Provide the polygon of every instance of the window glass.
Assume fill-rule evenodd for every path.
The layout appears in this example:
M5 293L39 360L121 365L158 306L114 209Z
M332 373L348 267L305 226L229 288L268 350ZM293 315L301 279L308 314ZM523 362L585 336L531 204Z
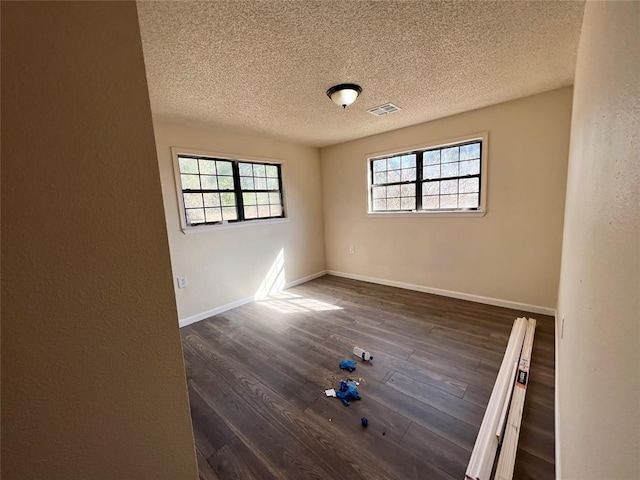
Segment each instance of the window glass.
M281 166L276 164L211 158L178 154L177 163L181 188L183 212L187 227L208 224L218 224L225 221L238 222L262 218L280 218L285 216L282 201Z
M392 155L386 158L370 159L370 185L369 189L370 211L375 212L431 211L457 211L478 210L480 206L481 172L481 162L482 140L476 140L452 145L448 145L415 152Z

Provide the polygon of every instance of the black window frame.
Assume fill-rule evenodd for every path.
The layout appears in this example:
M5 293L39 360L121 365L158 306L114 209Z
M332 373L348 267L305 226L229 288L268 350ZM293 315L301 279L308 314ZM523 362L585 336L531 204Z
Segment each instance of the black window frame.
M184 227L188 229L194 229L206 226L215 226L229 224L236 224L255 221L265 221L286 218L282 177L282 164L274 162L243 159L235 159L218 156L214 156L181 152L175 154L176 171L181 213ZM180 158L200 160L217 161L232 163L233 190L207 189L187 189L183 187L181 175L195 175L180 171ZM184 193L188 194L225 193L233 193L235 200L236 219L202 222L193 224L189 223L184 197ZM241 183L240 164L246 164L259 165L276 167L277 171L278 189L243 189ZM281 215L265 217L246 218L243 197L243 193L275 193L279 193L280 205ZM201 178L202 174L199 170L197 175ZM265 175L265 180L272 178ZM254 173L251 178L256 178Z
M486 174L484 169L486 160L484 155L486 146L485 136L454 142L378 156L368 158L368 173L369 177L368 194L368 213L373 215L380 214L411 214L452 213L484 212L483 197L486 186L482 183ZM424 178L424 153L455 147L459 148L470 144L479 144L479 169L477 174L451 176L430 179ZM478 178L478 207L424 209L422 204L423 196L423 183L436 182L451 180L469 179L467 178ZM412 180L375 184L374 161L400 157L406 155L415 155L416 178ZM374 210L374 187L387 186L400 186L408 184L415 185L415 209ZM458 160L458 162L466 160Z

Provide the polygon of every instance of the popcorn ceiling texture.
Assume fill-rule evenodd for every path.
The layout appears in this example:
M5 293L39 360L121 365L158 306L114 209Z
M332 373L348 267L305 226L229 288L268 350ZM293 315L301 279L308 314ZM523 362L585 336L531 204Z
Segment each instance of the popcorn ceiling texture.
M334 144L408 126L572 84L584 2L417 2L293 1L271 0L267 2L249 1L175 2L137 2L152 109L156 119L262 136L319 147ZM324 95L328 87L341 82L356 82L364 88L360 98L346 110L339 109ZM365 110L390 101L402 108L401 112L379 118L367 114Z

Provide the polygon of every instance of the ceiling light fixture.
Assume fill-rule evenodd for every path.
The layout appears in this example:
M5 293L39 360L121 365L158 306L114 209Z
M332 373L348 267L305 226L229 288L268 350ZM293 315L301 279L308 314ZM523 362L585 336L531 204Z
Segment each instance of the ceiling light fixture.
M342 84L336 85L328 89L326 93L329 98L337 105L345 108L353 103L362 91L362 89L359 85L347 83L348 84Z

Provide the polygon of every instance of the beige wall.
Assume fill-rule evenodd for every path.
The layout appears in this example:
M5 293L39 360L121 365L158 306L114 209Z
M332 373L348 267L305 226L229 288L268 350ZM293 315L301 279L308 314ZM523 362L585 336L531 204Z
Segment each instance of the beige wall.
M558 318L565 318L559 349L557 372L559 407L558 455L560 478L617 480L640 478L640 100L640 2L587 2L577 64L573 110Z
M2 471L4 480L53 479L196 479L197 474L176 311L151 118L135 4L127 2L29 3L2 2L2 440Z
M435 121L326 148L321 150L327 268L336 271L555 309L558 284L572 94L571 88L564 88ZM367 218L367 154L457 137L483 131L489 131L487 214L480 218ZM354 245L357 253L349 255L349 245Z
M157 122L155 131L171 257L179 318L184 320L256 294L281 250L284 254L284 266L286 282L291 282L325 270L319 155L315 148L294 145L261 138L187 127ZM221 154L231 158L258 157L282 162L283 185L288 221L284 223L253 224L249 222L238 227L227 227L185 235L181 229L171 151L171 146ZM175 277L185 275L188 280L188 289L178 289Z

